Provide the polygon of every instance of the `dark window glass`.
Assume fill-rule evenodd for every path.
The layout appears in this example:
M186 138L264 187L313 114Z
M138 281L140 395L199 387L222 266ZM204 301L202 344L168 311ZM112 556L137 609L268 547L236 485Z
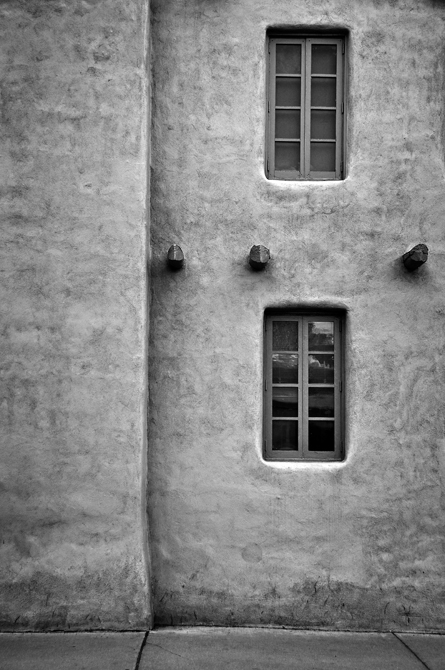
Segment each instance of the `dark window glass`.
M314 107L318 106L325 107L336 107L336 78L316 78L312 78L311 83L311 106Z
M319 143L311 142L311 170L314 172L331 172L335 170L335 143Z
M276 107L299 107L301 104L301 78L283 78L277 77L276 84Z
M273 389L273 401L272 399L273 406L272 411L273 417L298 417L298 388L287 388L277 387Z
M284 421L280 420L278 421L273 421L272 450L294 451L298 450L298 421Z
M274 351L294 351L298 350L298 321L273 321L273 336L272 345Z
M276 142L275 157L276 171L299 171L300 167L300 146L299 142L292 143L280 142Z
M301 44L277 44L276 51L276 72L280 74L297 74L301 73Z
M335 445L334 421L325 421L309 420L309 451L316 451L325 452L334 451Z
M312 44L312 74L336 74L337 52L337 44Z
M296 139L300 139L300 112L297 110L276 110L276 119L275 132L277 138Z
M336 127L336 112L329 110L312 110L311 115L311 139L335 139Z

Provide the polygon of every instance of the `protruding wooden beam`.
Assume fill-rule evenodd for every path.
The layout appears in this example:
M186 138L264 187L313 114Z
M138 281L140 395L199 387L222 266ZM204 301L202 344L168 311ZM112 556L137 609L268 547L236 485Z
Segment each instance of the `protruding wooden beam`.
M177 270L183 267L184 259L184 255L182 250L180 246L176 244L172 244L169 249L167 256L167 260L168 266L172 269Z
M265 268L268 263L270 259L270 251L265 246L261 245L254 245L250 251L249 259L249 263L252 268L256 270L261 270Z
M426 262L428 258L428 247L424 244L418 244L402 255L402 260L405 267L410 273L415 270Z

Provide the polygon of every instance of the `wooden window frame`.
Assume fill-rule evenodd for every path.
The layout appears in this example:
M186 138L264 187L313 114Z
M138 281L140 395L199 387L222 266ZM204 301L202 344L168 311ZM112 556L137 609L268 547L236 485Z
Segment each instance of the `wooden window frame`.
M344 314L338 311L317 310L301 312L266 310L264 322L264 427L263 431L264 455L265 460L274 461L294 461L317 462L342 461L344 457L344 354L343 348L345 323ZM325 321L334 322L334 384L308 384L308 328L307 324L312 321L320 322ZM272 374L272 334L274 321L298 321L298 350L289 353L298 353L298 384L274 384ZM309 424L311 420L334 420L335 447L333 451L309 451L308 446ZM272 448L272 425L274 420L298 420L298 451L278 450ZM273 417L272 412L273 389L281 386L298 388L298 418ZM334 418L310 417L308 405L309 389L322 386L334 389ZM310 354L318 354L313 349Z
M274 33L268 36L268 67L267 88L268 92L267 109L266 175L268 179L297 181L302 180L343 180L345 176L345 130L346 126L345 103L346 41L346 34L312 35L278 35ZM275 100L276 90L276 76L292 76L296 77L300 75L277 75L276 70L276 44L301 44L301 102L299 107L280 107L280 109L300 109L300 170L276 170L275 165L275 141L298 142L298 138L294 140L275 137L275 113L277 108ZM337 66L335 75L319 74L311 73L312 44L337 44ZM311 109L336 110L336 138L331 140L311 137ZM332 107L311 106L311 80L318 77L336 78L336 106ZM310 158L311 143L335 143L335 170L323 172L310 169Z

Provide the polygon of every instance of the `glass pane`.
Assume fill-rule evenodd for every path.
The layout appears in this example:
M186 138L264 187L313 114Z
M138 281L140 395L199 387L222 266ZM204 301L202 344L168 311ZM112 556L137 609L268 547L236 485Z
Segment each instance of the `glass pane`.
M273 321L272 338L272 347L274 351L298 351L298 321Z
M280 354L276 353L272 355L272 381L276 384L284 384L289 383L294 384L298 384L298 354Z
M301 73L301 44L276 44L276 72L282 74L297 74Z
M311 171L322 172L335 172L335 143L317 143L311 142L311 152L310 167Z
M312 354L308 356L308 373L309 377L308 380L309 384L334 384L334 356L329 354Z
M275 169L279 171L300 171L300 143L298 142L293 143L283 142L275 142Z
M277 77L276 82L276 98L275 102L276 106L295 106L299 107L301 104L301 78L281 78Z
M277 388L273 388L272 409L272 413L273 417L298 417L298 388ZM321 414L317 414L317 416L324 416Z
M287 450L298 451L298 421L280 421L272 421L272 450Z
M311 139L336 139L336 111L334 110L325 111L319 110L311 110Z
M336 44L312 44L312 73L317 74L336 74L336 68L337 46Z
M309 387L309 416L322 417L334 417L334 388L317 388Z
M309 442L308 451L335 451L335 437L334 428L335 424L334 421L323 421L309 420Z
M328 321L324 321L320 322L308 322L308 343L309 351L334 351L334 322Z
M312 78L311 83L311 106L336 107L336 78L323 78Z
M278 138L300 139L300 111L276 110L275 129L275 136Z

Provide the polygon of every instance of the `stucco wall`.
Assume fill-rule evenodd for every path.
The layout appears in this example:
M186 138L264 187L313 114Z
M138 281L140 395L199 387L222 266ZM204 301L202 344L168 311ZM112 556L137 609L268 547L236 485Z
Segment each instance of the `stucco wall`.
M146 70L147 6L142 0L8 1L0 3L0 78L2 111L0 204L2 259L1 263L2 367L0 474L0 619L3 629L135 628L149 624L145 498L146 408L146 192L147 110Z
M443 64L444 4L425 0L387 1L232 0L153 0L153 110L151 400L149 435L149 477L156 620L162 623L277 624L357 629L445 629L444 496L445 446L443 424L445 318L444 171L442 132L444 97ZM335 465L300 464L277 466L262 461L262 322L265 307L322 304L347 308L346 377L346 461ZM335 183L288 183L268 181L264 175L265 75L265 35L268 25L339 26L350 30L349 61L347 180ZM410 276L399 259L411 242L430 245L428 264ZM265 273L252 272L246 262L250 246L262 243L271 249L272 261ZM174 274L165 267L165 253L172 242L181 244L186 256L185 269Z

